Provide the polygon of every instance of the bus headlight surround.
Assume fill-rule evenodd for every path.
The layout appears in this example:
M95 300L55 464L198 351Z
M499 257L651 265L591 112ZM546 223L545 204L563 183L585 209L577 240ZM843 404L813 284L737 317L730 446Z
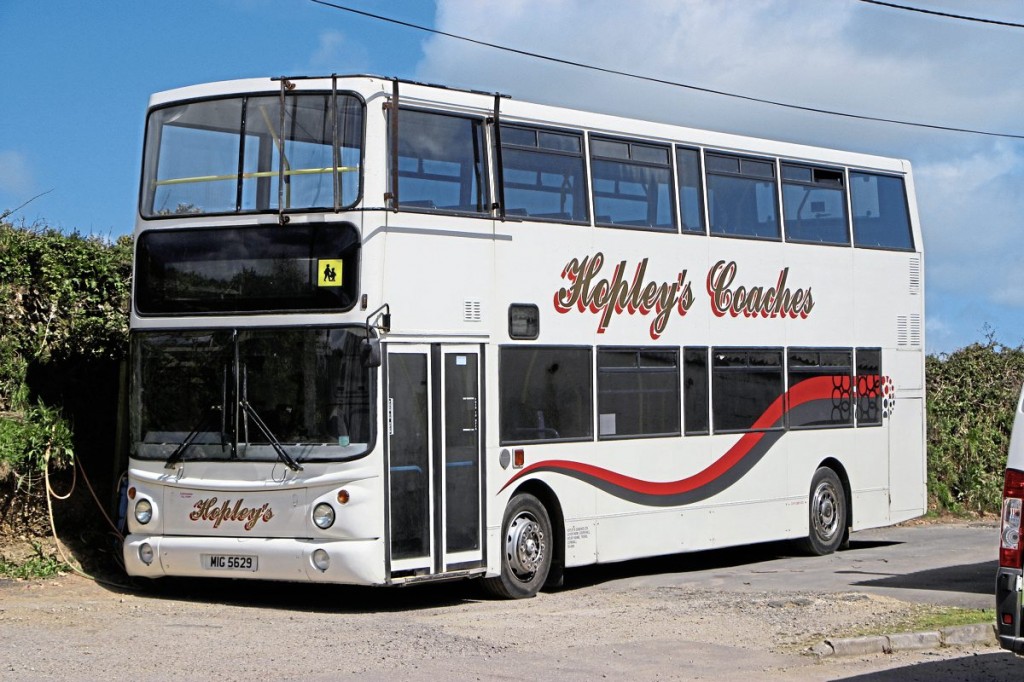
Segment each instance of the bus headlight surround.
M332 506L326 503L319 503L314 507L312 516L314 524L320 529L325 530L331 527L335 520L335 512Z
M153 514L153 505L148 499L142 498L136 503L134 512L136 521L142 525L148 524L152 518Z

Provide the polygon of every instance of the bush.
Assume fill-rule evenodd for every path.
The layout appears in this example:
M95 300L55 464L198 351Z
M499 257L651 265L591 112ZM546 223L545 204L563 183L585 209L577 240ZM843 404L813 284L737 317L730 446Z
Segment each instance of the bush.
M15 477L18 489L42 471L47 453L55 470L72 463L75 450L73 425L76 416L73 412L90 403L90 387L109 385L110 366L126 356L131 257L131 237L123 237L114 241L35 226L16 226L0 219L0 370L0 480ZM93 427L94 414L79 413L79 421L86 432ZM94 411L116 412L116 396L113 405L91 403Z
M1024 345L1013 348L1001 346L991 333L985 343L975 343L947 355L926 358L928 438L928 484L931 505L937 510L956 513L973 512L998 512L1001 504L1002 481L1015 407L1024 379Z
M13 475L17 478L19 489L41 477L48 462L52 469L61 469L73 463L74 450L71 430L58 409L52 409L40 403L29 408L19 415L0 416L0 479Z

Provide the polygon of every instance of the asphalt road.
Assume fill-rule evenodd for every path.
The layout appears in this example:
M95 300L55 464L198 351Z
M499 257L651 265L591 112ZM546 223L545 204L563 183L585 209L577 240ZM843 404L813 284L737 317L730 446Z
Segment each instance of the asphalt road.
M330 680L346 677L363 680L532 679L584 680L610 678L653 680L697 679L844 680L887 682L922 680L1019 680L1024 674L1024 662L990 645L820 660L800 653L808 636L908 608L908 603L992 608L997 532L994 524L925 524L855 533L850 549L828 557L799 557L786 542L569 570L564 589L521 602L485 600L470 582L388 589L213 580L164 580L123 588L104 586L73 576L33 583L0 581L0 679L209 680L299 679Z
M880 595L913 602L969 608L994 608L994 582L997 565L998 527L992 522L943 524L929 523L863 531L852 535L849 549L824 557L800 556L789 543L769 543L746 548L736 548L579 569L569 578L572 584L599 583L626 588L641 586L692 586L733 591L809 591L832 592L853 591Z

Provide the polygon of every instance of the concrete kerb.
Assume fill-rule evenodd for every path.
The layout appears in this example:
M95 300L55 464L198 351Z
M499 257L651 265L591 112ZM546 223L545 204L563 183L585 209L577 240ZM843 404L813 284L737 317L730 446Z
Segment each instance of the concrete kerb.
M945 627L940 630L847 638L830 638L810 648L807 653L818 657L866 655L938 648L943 646L995 644L997 641L994 624L982 623L969 625Z

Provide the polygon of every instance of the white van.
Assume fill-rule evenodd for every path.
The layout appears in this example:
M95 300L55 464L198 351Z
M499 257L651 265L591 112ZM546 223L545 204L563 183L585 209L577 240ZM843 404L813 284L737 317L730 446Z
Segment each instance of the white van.
M999 563L996 584L996 598L998 638L1001 646L1018 654L1024 655L1024 636L1022 632L1022 572L1024 568L1024 543L1022 539L1022 508L1024 504L1024 389L1016 406L1014 425L1011 437L1005 474L1000 540Z

